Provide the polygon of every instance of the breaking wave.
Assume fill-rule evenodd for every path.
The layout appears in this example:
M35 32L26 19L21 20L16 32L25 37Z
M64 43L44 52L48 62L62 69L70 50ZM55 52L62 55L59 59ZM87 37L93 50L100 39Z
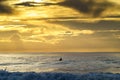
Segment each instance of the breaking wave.
M36 73L34 72L9 72L4 70L0 70L0 80L120 80L120 74L106 73L93 73L81 74L77 74L63 73L57 73L53 72L55 73L49 72Z

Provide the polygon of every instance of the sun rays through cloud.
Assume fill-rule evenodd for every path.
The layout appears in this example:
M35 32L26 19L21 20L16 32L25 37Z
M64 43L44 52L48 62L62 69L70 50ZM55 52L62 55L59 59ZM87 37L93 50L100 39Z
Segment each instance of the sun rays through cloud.
M31 50L35 51L36 49L33 47L37 46L37 51L41 50L44 51L58 51L60 50L67 51L71 50L76 51L87 51L88 49L91 51L120 51L119 49L120 42L119 44L120 36L120 23L119 25L120 19L120 9L119 0L114 1L112 0L103 0L99 1L91 0L18 0L4 0L6 1L0 0L0 18L1 16L0 23L0 44L3 46L8 46L8 48L4 49L0 46L0 51L11 50L23 50L23 51L27 50L27 51ZM15 48L16 44L20 44L17 47L16 46ZM10 48L11 44L14 48ZM106 50L104 49L107 48Z

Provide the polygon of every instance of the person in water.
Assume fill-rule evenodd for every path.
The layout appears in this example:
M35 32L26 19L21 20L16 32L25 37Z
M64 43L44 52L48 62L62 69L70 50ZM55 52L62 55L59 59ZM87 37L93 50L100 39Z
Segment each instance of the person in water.
M58 60L61 61L62 61L62 57Z

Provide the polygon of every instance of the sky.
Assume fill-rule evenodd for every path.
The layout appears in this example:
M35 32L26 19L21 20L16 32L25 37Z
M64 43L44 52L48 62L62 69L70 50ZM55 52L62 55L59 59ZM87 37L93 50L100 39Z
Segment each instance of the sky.
M20 52L120 52L120 0L0 0L0 52L8 51L7 52L17 51Z

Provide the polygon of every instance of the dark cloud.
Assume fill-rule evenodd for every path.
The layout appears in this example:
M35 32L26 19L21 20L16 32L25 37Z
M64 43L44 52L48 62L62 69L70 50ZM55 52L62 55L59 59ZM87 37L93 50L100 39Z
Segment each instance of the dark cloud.
M95 0L65 0L62 2L58 3L58 5L59 5L72 8L80 12L87 14L91 14L95 17L100 16L102 13L103 12L107 9L108 9L108 7L112 6L112 3L108 2L105 0L101 0L101 3L99 0L99 2Z
M112 16L107 16L103 18L120 18L120 15L110 15Z
M8 0L0 0L0 2L6 1Z
M12 8L6 5L2 4L0 4L0 13L3 14L12 14L13 12Z
M100 15L111 6L111 7L115 5L114 4L110 2L109 2L106 0L97 1L95 0L64 0L63 2L53 3L41 3L31 2L29 1L15 4L13 5L20 6L34 7L39 6L44 6L57 5L66 7L75 9L76 10L82 13L92 15L94 17L102 16ZM35 5L36 4L38 5Z
M26 1L28 2L23 2L15 4L14 5L22 6L35 7L35 4L39 4L36 2Z
M73 20L74 21L70 20L72 21L48 21L51 23L58 24L69 27L70 28L74 29L78 29L83 30L81 29L89 30L87 29L92 30L120 30L120 21L110 21L112 20L106 21L102 20L97 22L90 23L84 22L80 22Z
M7 1L5 0L0 0L0 14L12 14L13 13L13 9L11 7L4 3L3 2Z

